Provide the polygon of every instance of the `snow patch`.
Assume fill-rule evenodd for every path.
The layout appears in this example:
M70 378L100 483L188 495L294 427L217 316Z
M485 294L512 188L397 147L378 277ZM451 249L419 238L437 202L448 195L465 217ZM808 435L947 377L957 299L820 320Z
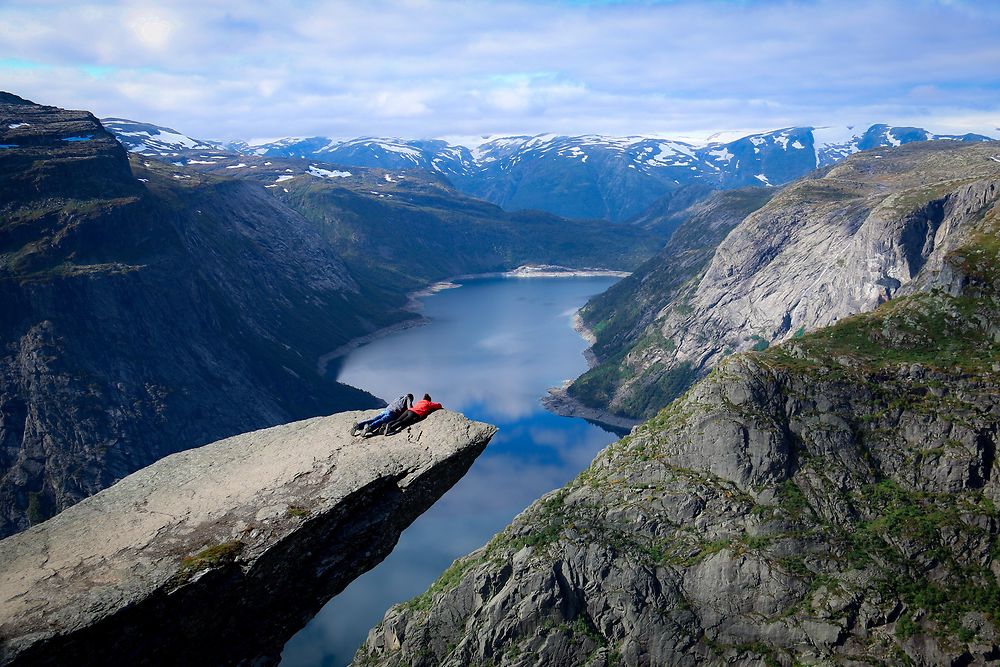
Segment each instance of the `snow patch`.
M14 123L8 125L9 130L10 129L17 129L23 127L28 127L31 125L27 123Z
M765 175L763 174L758 174L753 177L760 181L764 184L770 187L771 185L769 181Z
M292 175L280 175L276 178L275 183L278 183L289 180L294 178L294 176Z
M241 163L234 165L229 165L224 168L229 169L243 168L247 167L247 163Z
M324 178L344 178L352 176L351 172L345 171L323 169L311 164L306 173L315 177Z
M731 161L734 156L735 155L728 150L727 146L722 148L709 151L708 154L714 157L716 162L723 162L727 164Z

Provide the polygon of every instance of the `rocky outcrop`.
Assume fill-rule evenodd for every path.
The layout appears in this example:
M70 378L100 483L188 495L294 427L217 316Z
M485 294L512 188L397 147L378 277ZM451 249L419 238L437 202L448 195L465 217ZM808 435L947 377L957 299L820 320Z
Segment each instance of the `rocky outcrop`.
M317 357L355 337L399 318L380 302L382 290L357 284L340 257L304 219L255 184L177 171L177 167L140 158L130 164L125 151L89 113L36 105L10 96L0 99L0 341L0 537L29 527L167 454L246 431L345 409L375 407L377 398L320 377L315 372Z
M682 397L604 452L574 481L533 504L485 547L455 562L424 595L391 609L356 656L355 665L488 665L517 666L889 664L979 665L1000 663L1000 469L995 458L1000 422L1000 217L994 207L982 221L970 222L937 269L925 269L926 288L771 349L731 357Z
M594 350L602 364L579 379L568 391L580 401L631 418L649 417L731 353L764 348L872 308L893 297L925 267L938 267L964 227L977 221L1000 196L1000 143L969 144L919 143L858 154L816 175L788 186L730 230L705 266L691 266L680 254L678 267L671 256L661 256L661 268L648 265L631 279L634 286L650 281L672 287L648 299L637 289L603 297L582 312L585 321L598 337ZM710 227L704 241L712 241Z
M0 664L268 664L276 661L283 643L349 582L381 561L393 548L402 530L463 476L497 429L442 410L395 437L362 440L347 433L360 413L343 413L247 433L164 458L43 523L0 542Z

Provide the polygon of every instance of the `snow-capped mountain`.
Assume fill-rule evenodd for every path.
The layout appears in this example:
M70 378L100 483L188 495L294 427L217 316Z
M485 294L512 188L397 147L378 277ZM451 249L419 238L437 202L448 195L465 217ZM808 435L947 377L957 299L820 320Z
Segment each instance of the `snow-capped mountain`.
M286 139L275 142L249 147L245 150L257 155L272 157L295 157L320 160L343 165L376 167L395 170L417 168L435 171L449 176L473 173L478 166L468 148L461 146L453 146L442 140L406 140L366 137L343 141L334 140L323 137L311 137L299 139Z
M990 137L970 133L961 135L935 134L921 128L909 127L894 127L883 124L876 124L864 129L857 126L812 128L816 154L816 166L822 167L836 162L856 152L875 148L900 145L917 141L945 140L964 141L989 141Z
M100 121L106 129L114 134L119 141L128 151L153 156L175 156L186 150L204 150L221 148L221 144L217 142L194 139L171 128L119 118L104 118Z
M639 136L563 135L507 136L490 138L472 148L437 140L412 140L367 137L341 141L324 137L290 138L257 145L226 143L226 150L265 157L290 157L345 166L374 167L390 170L423 169L446 176L458 190L512 210L539 209L570 218L602 218L620 222L640 214L657 200L686 185L703 184L710 188L763 187L782 185L861 150L929 140L989 141L984 135L938 135L923 129L879 124L869 126L825 127L793 127L736 137L723 135L705 143ZM105 125L132 151L171 157L184 150L218 148L220 144L192 139L170 129L119 119L105 119Z

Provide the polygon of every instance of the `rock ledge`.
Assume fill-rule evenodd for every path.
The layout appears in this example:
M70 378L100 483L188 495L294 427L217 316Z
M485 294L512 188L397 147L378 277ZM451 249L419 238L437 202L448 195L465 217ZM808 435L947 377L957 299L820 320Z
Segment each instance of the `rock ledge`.
M0 664L120 663L263 664L276 660L284 641L352 580L381 561L393 548L402 530L461 478L488 443L497 428L442 410L395 438L352 439L348 428L362 413L348 412L247 433L164 458L39 525L0 542Z

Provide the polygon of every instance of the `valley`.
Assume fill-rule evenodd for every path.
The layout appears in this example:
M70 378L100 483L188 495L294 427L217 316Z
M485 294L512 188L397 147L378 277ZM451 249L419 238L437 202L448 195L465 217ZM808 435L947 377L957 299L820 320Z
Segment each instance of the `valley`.
M384 665L917 664L994 664L1000 657L997 462L1000 144L981 134L938 134L909 126L795 127L694 141L641 136L495 135L467 147L442 140L308 138L261 142L198 140L170 127L42 105L0 92L0 549L10 553L0 620L0 663L58 663L71 655L116 645L115 662L184 662L192 658L177 635L156 630L157 615L183 618L201 657L219 664L346 662L373 622L353 665ZM483 423L445 412L406 433L407 461L397 461L394 444L346 438L344 412L376 408L403 389L432 394ZM265 473L259 494L216 493L243 476L243 453L258 452L262 432L290 453L252 459ZM360 472L359 486L330 493L371 502L380 524L316 491ZM164 523L146 503L165 509L208 497L213 505ZM106 553L87 542L91 528L127 542ZM52 562L59 575L45 576L51 542L83 555ZM167 483L143 498L145 483L182 478L183 497ZM424 434L459 448L438 460ZM272 624L253 615L265 600L278 600ZM341 591L280 656L280 645ZM294 555L300 574L274 564L278 553ZM424 290L451 280L462 286L431 295ZM318 474L324 442L336 454ZM302 436L319 423L339 434ZM333 648L324 636L352 626ZM386 593L384 578L412 580ZM213 472L199 462L222 451ZM285 485L290 460L303 468ZM297 448L316 447L312 464Z

